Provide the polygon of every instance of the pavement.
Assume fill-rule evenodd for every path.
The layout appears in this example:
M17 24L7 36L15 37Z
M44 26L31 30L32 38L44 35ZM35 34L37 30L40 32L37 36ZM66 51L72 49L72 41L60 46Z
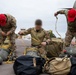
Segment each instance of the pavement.
M17 39L16 42L17 50L16 48L17 54L18 57L22 55L23 55L24 49L25 51L26 46L30 46L31 45L30 40L24 39L26 40L21 39ZM12 64L8 64L2 63L4 64L0 65L0 75L15 75L13 69L13 62Z

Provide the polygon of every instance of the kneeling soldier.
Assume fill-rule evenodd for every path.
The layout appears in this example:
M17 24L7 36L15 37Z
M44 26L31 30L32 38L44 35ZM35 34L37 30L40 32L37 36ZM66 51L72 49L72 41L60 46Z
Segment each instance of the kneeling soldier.
M20 31L19 34L22 35L23 34L24 35L31 34L32 40L32 46L35 47L40 47L38 46L42 47L40 46L46 46L46 43L47 45L50 41L50 37L46 31L42 28L42 21L39 19L35 21L35 27L33 28L29 28L28 30ZM42 52L41 51L42 55L44 52L43 51L45 50L41 50ZM45 38L46 38L46 39L45 40Z

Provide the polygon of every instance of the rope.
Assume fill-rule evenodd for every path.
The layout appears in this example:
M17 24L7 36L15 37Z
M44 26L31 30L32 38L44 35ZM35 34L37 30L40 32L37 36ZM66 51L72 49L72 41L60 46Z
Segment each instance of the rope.
M60 34L57 30L57 25L58 17L56 17L55 29L56 33L61 37L59 38L62 38Z
M56 15L56 19L55 28L56 33L59 35L62 40L63 44L63 48L62 49L66 48L65 47L65 40L64 42L60 34L57 30L57 26L58 18Z

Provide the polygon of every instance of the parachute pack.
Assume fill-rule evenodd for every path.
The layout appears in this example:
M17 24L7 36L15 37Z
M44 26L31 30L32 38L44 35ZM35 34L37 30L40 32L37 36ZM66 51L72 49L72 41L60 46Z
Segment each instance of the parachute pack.
M51 58L49 57L58 57L60 55L63 48L63 43L62 39L56 38L52 38L52 43L46 46L47 56L47 57Z

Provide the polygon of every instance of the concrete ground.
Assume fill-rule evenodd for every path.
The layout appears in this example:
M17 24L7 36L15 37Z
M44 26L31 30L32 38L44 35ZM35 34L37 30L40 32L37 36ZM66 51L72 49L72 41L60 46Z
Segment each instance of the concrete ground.
M30 46L30 41L28 40L17 39L16 42L17 48L16 52L17 50L17 56L19 56L23 55L23 52L26 46ZM3 65L0 65L0 75L15 75L13 69L13 64L7 64L3 63Z

